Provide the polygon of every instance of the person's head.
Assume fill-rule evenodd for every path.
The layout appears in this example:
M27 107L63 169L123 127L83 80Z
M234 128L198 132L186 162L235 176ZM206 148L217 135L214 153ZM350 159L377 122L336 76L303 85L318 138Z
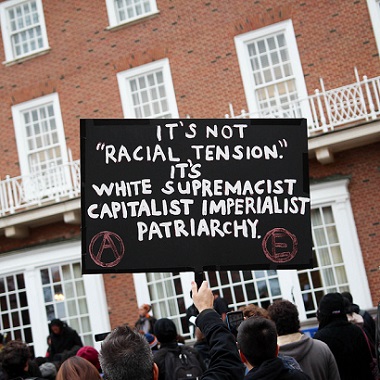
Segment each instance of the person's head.
M73 356L63 361L57 373L56 380L93 380L102 379L98 371L92 363L85 359L81 357L77 356Z
M278 354L277 337L277 331L274 322L266 318L260 317L252 317L243 321L238 328L237 340L238 346L239 344L240 355L244 363L248 362L248 364L254 367L260 366L264 361L275 358Z
M31 357L29 347L23 342L16 340L11 340L5 345L0 354L0 362L2 363L2 367L6 372L10 378L19 376L28 370L28 362Z
M63 331L64 326L64 322L59 319L53 319L50 323L50 330L53 334L58 335Z
M158 368L153 359L153 353L144 335L132 330L128 325L122 325L113 330L105 339L102 343L101 349L99 353L99 359L105 378L109 380L154 380L158 379Z
M160 343L169 343L177 341L177 330L175 325L173 321L167 318L162 318L157 320L154 327L154 334L157 338Z
M351 303L349 304L353 304L353 298L350 292L346 291L344 292L341 293L341 294L344 298L349 299L347 300Z
M141 317L143 317L147 316L151 309L151 306L147 304L144 304L139 307L139 316Z
M157 350L158 348L158 341L157 337L154 334L146 333L144 335L149 345L152 350Z
M76 356L82 357L83 358L87 360L95 366L98 371L101 371L101 368L99 360L99 354L97 350L93 347L91 346L83 346L77 351Z
M280 300L276 301L268 307L268 313L271 320L275 322L277 333L279 336L291 334L298 332L300 328L299 314L297 308L294 304L287 300Z
M56 379L57 369L55 365L51 362L46 361L46 362L40 364L39 367L41 374L42 377L49 380L54 380Z
M320 301L317 313L317 318L319 322L319 328L322 328L331 322L331 321L340 319L343 320L347 320L346 311L345 313L344 297L339 293L328 293L322 297L321 301Z
M247 318L254 316L260 316L266 318L268 318L268 313L266 309L260 307L253 304L250 304L240 309L243 311L243 315L246 319Z

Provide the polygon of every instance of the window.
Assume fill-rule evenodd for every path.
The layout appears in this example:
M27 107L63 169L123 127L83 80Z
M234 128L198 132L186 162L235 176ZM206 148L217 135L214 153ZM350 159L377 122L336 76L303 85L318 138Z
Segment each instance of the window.
M43 11L42 4L42 0L11 0L0 3L0 17L2 33L5 51L6 62L10 62L19 59L39 53L49 48L48 43Z
M376 41L378 50L380 53L380 0L367 0L367 3L370 16Z
M310 118L310 112L307 100L307 92L302 73L302 69L296 43L292 22L289 20L235 37L235 41L241 73L250 114L254 117L272 117L295 118L303 117Z
M178 112L168 59L158 61L134 68L117 74L123 110L125 118L178 118Z
M63 165L67 163L68 159L58 94L52 94L20 104L12 107L12 111L18 149L21 172L30 197L39 194L47 195L57 189L63 189L69 187L70 177L69 179L68 167Z
M81 267L79 262L75 263L71 263L60 266L56 265L46 268L40 270L46 315L46 324L53 319L58 318L64 321L71 327L77 331L80 335L84 344L93 346L94 344L91 333L90 321L83 279L81 273Z
M106 0L106 4L108 12L109 22L111 28L120 25L134 21L142 18L148 16L158 13L156 2L155 0Z
M14 251L11 255L0 255L0 333L7 333L7 339L21 339L27 343L35 356L45 356L47 345L46 338L49 334L48 323L53 317L60 318L77 331L81 337L84 344L94 346L99 349L101 344L92 340L95 334L110 331L108 311L102 275L82 276L80 263L81 255L81 241L72 241L56 244L46 245L31 249L24 249L18 252Z
M315 257L317 266L311 270L298 271L298 278L300 285L305 311L307 317L315 317L320 299L327 293L349 291L349 286L338 236L336 222L333 213L332 206L314 207L311 213L314 258Z
M24 277L23 273L14 273L9 275L0 276L0 330L2 334L7 336L7 341L12 340L21 340L27 343L31 349L32 355L34 352L33 339L29 312L29 308Z

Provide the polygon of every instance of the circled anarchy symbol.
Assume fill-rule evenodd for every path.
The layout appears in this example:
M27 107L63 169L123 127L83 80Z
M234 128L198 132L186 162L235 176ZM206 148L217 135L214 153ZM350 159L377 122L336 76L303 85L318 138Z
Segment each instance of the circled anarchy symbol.
M91 257L96 264L102 267L114 267L120 262L124 255L125 249L124 244L122 240L119 235L113 232L107 231L102 231L94 236L91 241L89 247L89 252ZM115 259L112 261L105 261L103 257L106 253L109 257L111 253L111 256Z

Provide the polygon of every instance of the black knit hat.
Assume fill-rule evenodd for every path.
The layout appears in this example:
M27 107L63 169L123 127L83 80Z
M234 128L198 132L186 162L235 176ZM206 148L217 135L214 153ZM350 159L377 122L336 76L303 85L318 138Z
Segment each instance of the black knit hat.
M154 334L157 338L160 343L169 343L177 340L177 330L175 325L173 321L167 318L162 318L157 320L154 326Z
M318 312L320 315L327 316L340 316L345 315L345 311L344 300L343 296L339 293L328 293L321 299Z
M59 319L53 319L52 321L51 319L50 326L58 326L62 328L63 326L64 328L64 322Z

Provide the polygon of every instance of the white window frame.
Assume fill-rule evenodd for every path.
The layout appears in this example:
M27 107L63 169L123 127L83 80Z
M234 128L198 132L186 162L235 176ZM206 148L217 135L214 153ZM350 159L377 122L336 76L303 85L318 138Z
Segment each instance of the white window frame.
M259 110L255 94L256 85L252 76L252 70L250 66L250 62L248 52L247 45L254 40L259 39L272 34L282 32L285 34L289 55L291 58L297 90L298 100L301 104L302 116L312 121L310 108L308 102L306 85L304 80L301 62L297 46L292 20L286 20L281 22L264 27L257 30L242 34L235 37L235 44L244 88L245 94L247 100L249 113L253 115L257 114Z
M367 4L373 28L373 30L377 46L378 52L380 52L380 0L367 0Z
M68 156L65 139L64 129L58 93L54 93L28 101L12 106L12 113L15 131L21 173L23 176L31 174L27 157L28 156L24 153L29 151L26 144L26 133L22 116L25 111L51 103L53 104L55 118L62 157L62 163L68 163Z
M179 118L179 116L170 67L169 59L165 58L160 60L140 66L118 73L117 76L124 118L137 118L137 117L133 108L133 102L130 90L129 89L129 80L138 76L147 74L151 71L162 70L169 110L173 118Z
M58 265L63 265L75 261L81 261L81 241L72 241L58 244L54 244L36 248L17 251L9 255L0 255L0 274L3 275L22 272L24 276L29 307L34 347L36 356L45 356L46 350L46 338L49 334L48 325L46 321L45 305L43 297L40 269L47 266ZM104 284L102 275L83 275L83 280L85 288L88 310L93 335L110 331L110 325ZM100 343L95 341L95 348L100 349Z
M6 60L2 64L7 64L27 58L39 55L49 49L47 33L43 9L42 0L35 0L38 9L39 21L41 29L41 33L43 41L43 47L19 56L15 56L12 45L10 34L10 30L8 17L8 13L9 9L14 7L24 2L29 2L29 0L11 0L0 3L0 19L5 55Z
M149 0L151 11L147 13L144 13L136 17L131 18L123 21L119 21L117 15L117 11L115 5L115 0L106 0L107 13L108 13L109 26L108 29L110 29L124 25L133 23L156 14L160 12L158 11L157 7L156 0Z

